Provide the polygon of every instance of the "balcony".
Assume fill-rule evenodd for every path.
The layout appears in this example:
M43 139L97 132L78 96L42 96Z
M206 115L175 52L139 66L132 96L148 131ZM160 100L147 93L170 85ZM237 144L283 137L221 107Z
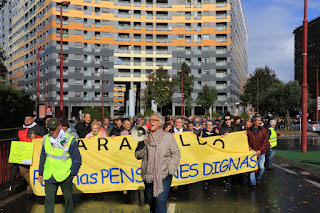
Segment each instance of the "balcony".
M126 1L121 0L117 1L119 2L119 5L126 6L131 6L131 5L130 1Z
M69 86L69 84L64 82L63 84L63 88L68 88ZM60 82L57 82L56 85L56 87L60 88Z
M218 96L217 99L219 101L227 101L227 97L225 96Z
M85 76L92 76L92 72L90 71L86 71L82 74ZM90 87L91 89L91 84Z
M152 44L153 40L154 39L149 38L148 39L147 37L146 42L151 42Z
M227 66L227 62L225 61L217 61L216 64L216 66Z
M87 47L83 48L83 51L87 52L91 52L92 50L92 48L90 47Z
M217 13L216 18L217 19L226 19L227 17L227 15L218 15Z
M121 53L130 53L130 50L128 49L118 49L118 52Z
M216 78L226 78L227 76L227 74L225 73L216 73Z
M217 2L216 5L216 7L226 7L227 5L227 3L225 2L219 2L221 3Z
M226 54L227 53L227 49L220 49L222 50L217 49L216 52L216 54Z
M120 25L119 24L118 29L126 29L130 30L131 28L131 26L129 25Z
M119 72L118 75L120 77L131 77L131 73L129 73Z
M118 16L120 17L127 18L131 18L131 15L128 13L119 13Z
M220 90L227 89L227 85L216 85L216 89Z
M216 29L218 31L226 31L227 29L227 27L226 26L220 27L217 26Z
M220 43L225 42L227 42L227 38L216 38L216 42Z
M70 99L69 98L65 96L63 96L63 100L65 101ZM58 94L56 97L56 100L60 100L60 96Z
M92 85L84 85L83 88L86 89L91 89L92 87Z
M149 31L153 31L153 27L151 26L146 26L146 30Z
M91 63L91 60L86 59L82 62L87 64Z
M130 42L131 40L131 38L129 37L118 37L120 38L117 40L122 41Z

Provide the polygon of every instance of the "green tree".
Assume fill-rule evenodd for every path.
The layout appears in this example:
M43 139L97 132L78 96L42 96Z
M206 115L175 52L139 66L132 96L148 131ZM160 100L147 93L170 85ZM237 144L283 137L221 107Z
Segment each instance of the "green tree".
M274 70L270 69L267 65L263 68L256 68L255 72L254 73L250 75L249 79L244 87L244 92L240 97L240 101L241 99L242 103L246 105L246 104L251 103L255 109L257 106L257 78L259 75L259 98L264 95L262 94L274 83L279 83L280 81L277 77ZM260 109L262 109L264 105L261 104L259 99L259 108Z
M7 59L5 53L4 49L1 46L0 49L0 79L6 79L8 71L7 68L4 63L6 60Z
M199 94L197 98L196 103L201 106L205 109L205 113L207 113L207 111L209 108L214 106L214 101L217 100L217 90L213 88L210 89L206 84L205 86L203 86L202 90Z
M167 71L163 69L163 67L158 68L155 73L151 73L148 77L147 85L145 90L143 92L144 105L146 109L148 106L147 102L148 103L154 100L159 107L160 105L161 112L162 114L162 107L167 105L172 101L172 97L175 90L174 85L174 84Z
M0 117L4 121L0 123L0 128L5 128L21 126L24 120L24 117L25 113L29 112L33 112L35 108L35 104L33 100L30 99L29 95L22 91L17 90L11 86L10 85L0 84Z
M83 113L90 113L91 117L91 119L95 119L100 120L102 119L102 107L100 106L97 106L93 107L86 107L83 109ZM109 111L105 108L104 113L104 117L110 117L110 115Z
M184 103L186 106L186 110L190 110L192 108L191 103L192 99L191 94L193 90L194 84L194 79L195 79L193 75L191 75L191 71L190 67L187 63L183 62L181 66L181 70L180 71L177 72L177 76L173 79L175 85L178 86L180 93L181 91L181 71L182 69L183 71L183 97Z
M274 83L262 94L261 99L261 106L263 106L263 110L265 113L270 112L274 114L278 114L278 115L286 117L286 125L285 129L290 130L292 129L290 123L290 114L298 112L301 105L301 87L297 81L291 81L287 83L279 82Z

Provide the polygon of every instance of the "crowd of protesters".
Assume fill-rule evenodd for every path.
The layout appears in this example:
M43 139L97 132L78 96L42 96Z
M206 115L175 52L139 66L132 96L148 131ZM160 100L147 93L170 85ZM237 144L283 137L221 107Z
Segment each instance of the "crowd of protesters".
M150 206L151 212L155 211L157 205L161 205L160 209L165 209L164 202L167 198L172 179L172 175L178 168L180 157L180 152L176 143L167 142L174 141L173 134L185 132L191 132L201 138L216 136L221 136L223 137L232 132L245 131L248 137L249 148L257 153L258 163L258 172L249 172L248 177L250 187L254 188L259 185L265 169L265 163L268 170L272 170L272 165L276 140L275 129L280 129L284 127L284 121L282 118L270 119L264 119L257 115L249 119L241 118L237 116L232 116L228 113L219 118L201 117L194 116L186 117L163 116L158 113L152 114L150 118L126 118L122 119L117 117L111 118L104 118L100 120L93 119L89 113L85 113L75 126L71 126L68 119L63 118L59 120L59 130L55 134L64 134L75 139L81 138L108 137L122 136L131 134L132 127L137 126L142 126L149 122L152 126L151 132L155 137L144 140L148 142L139 142L136 152L136 159L142 159L142 170L151 169L155 172L151 175L145 175L146 199ZM30 141L36 138L46 137L46 133L50 136L54 132L48 127L52 126L53 119L57 119L49 115L42 119L42 122L35 122L35 116L29 113L25 117L23 128L18 133L19 141ZM170 152L174 160L172 165L165 165L161 162L157 162L149 165L150 162L154 162L158 159L164 159L164 156L158 156L159 150L167 149L170 147ZM27 191L28 196L33 194L29 181L29 166L19 166L22 175L28 181L29 185ZM226 190L231 190L235 181L235 176L223 177L224 186ZM210 190L211 186L210 181L204 181L204 190ZM159 167L166 173L157 173ZM151 154L145 151L146 147L146 143ZM148 161L149 157L156 160ZM127 190L122 193L127 196ZM44 153L41 160L44 161ZM165 166L169 168L161 168ZM73 176L77 174L73 172ZM77 173L79 168L77 166Z

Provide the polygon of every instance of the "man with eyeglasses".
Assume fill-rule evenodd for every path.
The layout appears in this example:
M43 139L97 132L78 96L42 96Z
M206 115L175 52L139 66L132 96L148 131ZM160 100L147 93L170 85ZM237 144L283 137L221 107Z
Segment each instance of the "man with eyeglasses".
M44 136L42 149L40 157L39 170L39 175L38 180L40 184L44 179L45 183L45 212L54 212L55 199L58 187L60 186L62 190L65 201L65 212L73 212L72 182L73 177L77 174L79 170L82 163L81 156L78 148L78 144L75 138L63 130L61 123L59 119L54 117L49 120L47 124L47 129L48 127L50 133Z
M180 133L189 131L188 129L183 126L183 119L181 118L177 118L175 122L175 124L173 128L168 132L173 133Z

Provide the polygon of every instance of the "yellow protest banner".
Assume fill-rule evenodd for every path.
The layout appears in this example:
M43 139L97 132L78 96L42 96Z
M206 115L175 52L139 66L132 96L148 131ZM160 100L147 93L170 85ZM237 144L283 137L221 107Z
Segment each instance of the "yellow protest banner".
M34 147L34 143L30 142L14 141L11 142L11 143L9 159L9 163L14 163L27 165L31 165L32 163L33 153Z
M102 138L78 139L79 148L82 158L82 165L78 174L73 180L74 186L73 193L98 193L112 191L135 190L145 187L141 178L141 161L135 159L134 153L138 142L133 139L132 136L121 136L113 138ZM172 186L184 185L210 179L253 171L257 169L257 157L255 152L249 150L246 133L242 132L232 133L222 138L219 136L199 139L193 134L189 132L175 134L174 136L181 152L181 158L178 170L174 175ZM33 163L30 169L30 181L35 194L41 196L45 195L44 188L44 183L40 184L38 180L39 173L38 173L40 154L42 146L42 139L33 140L35 144Z

